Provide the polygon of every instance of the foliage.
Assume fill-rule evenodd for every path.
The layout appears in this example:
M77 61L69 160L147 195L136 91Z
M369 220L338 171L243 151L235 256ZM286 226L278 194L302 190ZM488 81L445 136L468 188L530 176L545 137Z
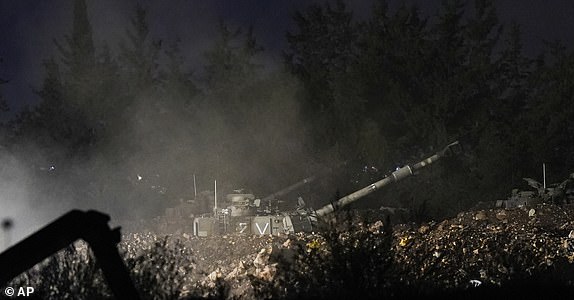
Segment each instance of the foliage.
M241 38L242 32L240 28L233 30L226 24L222 21L219 22L219 34L215 42L214 46L205 53L206 63L205 67L206 81L211 91L215 92L219 92L239 86L247 80L253 78L258 67L253 61L255 55L264 50L257 42L253 33L253 28L249 29L244 38Z
M288 69L300 79L305 89L305 93L300 99L305 120L312 136L317 142L307 148L319 155L334 146L339 156L346 154L347 142L354 143L345 139L354 128L348 128L355 125L353 117L361 112L360 107L356 107L350 102L343 98L336 99L334 91L342 81L341 76L347 72L347 68L355 58L355 42L357 38L357 29L352 20L352 14L342 1L337 1L333 7L329 3L324 7L317 4L311 4L306 12L296 12L294 19L298 27L298 33L287 33L287 40L289 44L289 50L285 53L285 58Z
M187 66L190 54L181 49L180 41L166 41L153 37L147 8L138 5L120 47L95 43L85 0L74 0L74 17L70 33L56 42L59 54L44 61L44 81L36 91L42 102L21 112L17 119L3 128L13 153L32 147L41 153L27 162L35 169L46 164L56 165L66 180L37 179L49 183L57 198L69 197L123 203L126 207L150 207L158 211L193 193L186 181L195 174L229 183L224 189L243 187L266 192L315 172L318 166L348 161L349 165L381 170L369 178L353 178L341 189L348 192L369 184L373 176L423 158L454 139L463 142L465 154L414 178L384 195L389 202L401 206L426 207L430 218L443 218L482 200L505 198L511 189L521 184L521 177L536 177L543 162L551 165L550 178L562 178L571 171L573 161L572 90L573 54L558 43L548 43L547 54L535 60L524 56L520 28L515 23L504 29L498 18L493 0L445 0L433 17L422 16L416 6L404 4L391 10L386 0L374 1L371 15L359 21L343 1L313 4L293 15L295 28L286 34L287 47L284 51L284 71L268 71L261 62L262 49L252 29L244 30L221 21L214 44L203 54L203 70L193 73ZM5 108L0 98L0 111Z
M530 135L521 135L520 143L530 145L528 166L530 170L539 170L541 162L549 163L555 169L554 178L564 178L573 171L571 169L574 150L572 141L574 126L572 122L574 115L572 104L574 97L574 82L572 78L574 70L574 51L567 52L560 43L553 43L549 44L551 50L549 60L550 64L538 66L531 77L532 83L531 91L532 95L524 106L523 125Z
M383 228L377 224L370 228L366 228L348 213L344 212L338 216L340 223L336 226L326 227L326 231L306 244L300 244L292 249L295 253L290 255L291 259L280 256L277 274L272 282L262 281L252 276L251 280L258 298L289 299L309 298L318 299L349 298L358 297L366 299L378 299L382 297L388 297L400 291L398 283L394 280L392 272L392 260L393 252L391 246L392 235L390 227Z
M135 285L142 295L151 299L177 299L181 297L181 293L187 289L189 291L190 282L188 274L191 274L193 265L191 250L178 241L174 243L168 243L168 237L156 242L148 248L144 248L142 253L136 256L126 257L126 264L131 273ZM131 249L140 251L143 249Z
M112 299L113 295L106 282L93 254L85 242L77 242L52 256L28 271L14 279L10 284L17 286L33 286L35 290L34 295L42 299ZM194 266L190 249L185 247L180 241L170 242L166 237L150 245L140 244L132 244L138 247L123 249L123 258L129 271L136 288L144 299L183 299L200 295L201 290L195 287L189 279Z
M106 284L103 278L103 274L97 265L92 252L87 248L85 243L77 242L35 266L30 270L13 280L11 285L22 286L31 286L35 288L34 295L42 299L107 299L111 298L111 291Z
M552 76L542 70L558 71L557 65L534 68L534 61L523 55L519 27L513 24L507 32L499 22L493 1L474 1L473 5L463 0L444 1L435 19L429 20L420 16L416 7L403 5L394 11L389 9L386 1L378 1L374 4L372 17L364 22L350 21L351 14L341 5L336 15L330 6L311 5L307 11L295 16L299 32L288 34L289 49L288 64L304 85L310 97L303 99L308 113L328 112L327 122L321 123L314 117L309 125L314 133L332 129L327 140L321 136L311 141L311 148L320 149L336 148L342 157L354 157L364 165L383 170L417 161L434 152L436 148L458 139L465 146L465 154L444 166L433 166L430 171L406 182L385 195L391 203L403 206L413 202L417 206L426 203L432 212L431 218L441 218L466 208L479 201L502 198L525 177L531 176L542 162L552 161L553 165L564 165L564 151L557 150L569 145L567 131L566 120L568 113L560 109L571 95L565 87L563 95L544 100L539 96L543 85L538 76ZM334 57L329 51L336 52L345 63L330 63L313 56ZM555 124L553 133L560 141L541 132L548 122ZM338 44L333 46L324 41L319 45L321 34L332 37ZM567 73L554 73L552 78L545 77L544 82L555 82ZM555 156L548 153L548 139L555 140ZM348 25L344 31L328 25L336 22ZM351 32L345 40L337 39L343 32ZM345 65L334 75L333 67ZM534 102L547 109L534 108ZM343 14L348 18L347 22L340 21ZM567 66L566 60L561 60L560 66ZM327 66L316 66L320 62L326 62ZM544 91L557 91L561 89L551 88ZM538 138L532 135L538 129Z

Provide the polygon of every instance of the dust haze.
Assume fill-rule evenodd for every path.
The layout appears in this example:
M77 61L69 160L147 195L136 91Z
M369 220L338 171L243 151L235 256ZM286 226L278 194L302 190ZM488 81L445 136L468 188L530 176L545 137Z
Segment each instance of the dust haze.
M154 10L158 4L144 1L142 7L149 8L150 40L165 32L178 31L161 41L164 48L159 53L157 75L168 72L166 49L177 41L183 59L181 69L199 89L191 98L171 90L169 85L139 90L127 106L109 106L115 118L103 121L96 109L80 109L89 124L95 124L98 143L88 151L76 154L64 146L52 142L49 132L38 133L38 140L20 137L17 133L6 132L4 140L12 146L2 148L0 175L2 219L12 219L14 224L5 244L14 243L71 209L96 209L110 214L114 225L122 225L122 220L150 219L164 213L165 208L177 205L180 201L193 199L194 192L193 179L195 175L198 191L213 190L213 181L218 180L218 193L224 194L243 187L262 197L323 169L308 151L306 143L308 136L301 118L298 98L303 91L300 82L280 69L281 56L264 50L252 58L257 71L250 77L242 78L238 88L228 90L224 87L213 91L205 91L205 52L216 43L219 17L208 4L199 4L189 37L185 30L162 27L154 13L178 13L174 7ZM96 53L103 53L106 47L116 52L126 40L126 32L134 15L135 2L89 2L88 11ZM71 1L58 5L58 15L65 15L65 21L42 19L44 30L53 26L54 32L41 36L40 41L49 36L62 44L71 33L73 6ZM34 57L53 58L64 69L55 46L46 52L34 53ZM228 25L231 31L240 30L236 45L241 44L248 28L233 21ZM34 111L36 105L32 102L28 109ZM35 83L33 89L40 90L40 83ZM39 76L47 75L44 69ZM40 66L25 66L31 69Z
M247 1L103 1L61 0L48 3L35 1L0 2L1 13L14 9L0 23L8 29L0 41L10 45L0 50L0 138L1 218L13 218L12 243L70 209L96 209L111 214L114 223L153 218L181 202L191 200L196 192L213 191L217 179L219 196L240 188L261 197L343 162L353 163L306 188L305 202L316 208L378 180L390 171L433 154L437 148L459 139L468 151L463 155L401 185L387 189L359 204L394 205L419 209L425 218L444 218L485 199L503 199L527 177L535 177L545 162L550 183L569 176L572 162L572 127L561 125L571 119L570 86L557 84L570 75L571 51L557 43L547 45L547 58L531 55L544 41L533 41L541 29L524 21L524 32L517 26L507 26L518 13L522 19L532 19L503 4L486 1L466 1L464 5L432 5L427 1L389 1L388 10L369 1L329 1L314 5L304 0L275 2ZM562 33L557 26L547 37L559 38ZM469 61L480 50L484 58ZM3 112L5 102L11 110ZM557 4L547 9L561 9Z

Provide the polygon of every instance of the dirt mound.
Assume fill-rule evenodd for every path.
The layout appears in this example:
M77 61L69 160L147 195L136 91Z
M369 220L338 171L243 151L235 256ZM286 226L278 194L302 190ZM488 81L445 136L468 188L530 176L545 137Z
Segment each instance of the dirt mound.
M476 286L486 283L499 286L511 280L525 278L554 271L570 265L574 259L574 208L544 204L532 208L494 209L461 213L455 218L437 223L424 224L418 227L410 227L398 226L393 234L395 238L394 248L396 264L403 270L402 279L406 282L425 283L443 288L452 288ZM572 284L574 278L563 278L565 284Z
M385 235L383 221L359 224L353 227L351 232L339 232L337 239L357 239L355 247L384 245L390 249L381 249L392 257L387 280L406 286L425 287L432 291L458 291L471 290L477 287L506 287L518 282L536 282L540 284L556 284L569 287L574 286L574 206L559 206L548 204L542 204L531 208L501 209L489 209L460 213L457 217L439 222L432 222L419 225L403 224L394 226L392 233L385 232L391 239L389 244L371 243L368 239L382 239ZM323 251L323 255L329 255L332 250L324 234L302 234L273 236L229 235L197 238L184 233L170 236L170 240L178 240L192 251L195 264L194 282L209 287L214 287L218 281L224 280L230 285L230 294L236 297L253 297L253 278L271 282L281 275L280 263L289 264L309 253ZM127 234L122 243L133 248L157 239L157 234ZM281 260L276 259L276 255L281 255Z

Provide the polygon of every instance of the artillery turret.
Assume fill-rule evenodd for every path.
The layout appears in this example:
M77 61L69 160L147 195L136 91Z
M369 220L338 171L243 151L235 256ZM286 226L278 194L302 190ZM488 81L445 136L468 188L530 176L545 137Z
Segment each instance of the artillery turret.
M246 234L276 234L280 232L285 232L284 217L286 213L280 211L278 205L274 207L273 203L278 204L281 198L294 191L313 182L318 178L331 172L334 168L329 168L315 175L303 179L282 189L260 199L249 193L245 193L241 191L226 195L227 201L230 205L224 208L217 208L213 214L204 215L194 218L193 223L193 229L194 235L201 236L206 236L218 233L228 233L232 232ZM299 202L302 202L301 197Z

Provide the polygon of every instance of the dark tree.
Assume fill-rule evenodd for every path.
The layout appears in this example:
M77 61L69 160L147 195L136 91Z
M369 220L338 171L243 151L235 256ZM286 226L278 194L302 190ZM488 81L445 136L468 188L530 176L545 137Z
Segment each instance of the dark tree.
M231 29L223 21L219 21L219 33L216 39L214 46L205 53L206 62L205 69L205 81L210 92L219 92L239 86L247 80L254 78L260 66L254 62L254 57L264 49L256 42L252 27L248 30L243 38L241 28Z
M128 86L128 93L132 95L140 95L151 91L157 84L159 80L159 65L158 61L162 46L162 40L153 40L150 36L149 27L147 17L148 11L143 7L137 4L135 14L131 21L131 28L127 30L127 41L120 44L121 51L120 58L124 79Z
M572 166L574 162L574 107L573 103L574 99L574 51L569 51L559 42L548 43L549 55L544 65L539 65L533 73L530 88L531 98L525 105L524 117L519 126L529 133L528 140L523 137L519 142L530 148L529 154L530 160L527 164L529 173L536 175L540 173L542 163L550 164L554 171L549 180L556 182L563 179L572 172Z
M302 97L302 109L311 131L317 142L309 145L309 149L318 154L326 150L334 151L336 156L340 156L348 150L347 144L355 142L349 139L349 129L346 122L356 125L356 118L361 116L363 105L355 99L349 99L344 95L336 96L335 91L339 89L344 90L345 83L343 77L349 67L356 57L357 26L352 19L352 14L342 1L338 1L333 5L328 3L324 5L311 4L306 11L295 13L294 18L297 27L297 31L287 33L287 39L289 47L285 54L287 68L303 82L305 89L305 93Z

